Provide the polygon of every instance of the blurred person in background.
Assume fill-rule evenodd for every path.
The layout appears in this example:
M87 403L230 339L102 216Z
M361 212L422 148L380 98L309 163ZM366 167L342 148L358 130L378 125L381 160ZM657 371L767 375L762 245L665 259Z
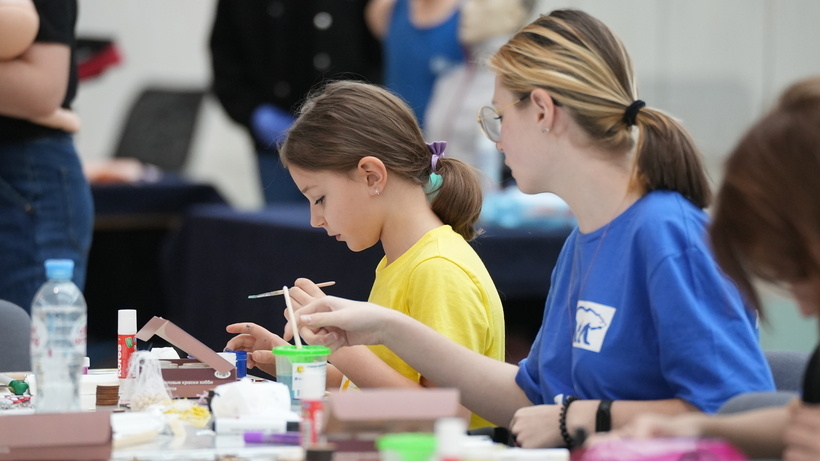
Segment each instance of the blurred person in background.
M357 79L376 83L380 82L381 58L379 43L369 32L364 21L365 0L265 0L243 1L219 0L210 39L213 77L213 90L230 118L247 129L255 145L262 189L265 203L302 203L305 199L279 161L277 143L282 141L294 119L293 112L311 89L327 79Z
M475 123L475 108L486 103L486 95L493 93L494 76L483 61L526 22L533 9L534 0L369 0L367 8L367 25L382 42L385 86L403 97L412 106L428 140L447 140L451 155L484 172L483 187L485 191L495 188L501 179L502 160L493 143L486 140Z
M74 53L77 4L75 0L35 0L36 20L39 24L34 42L17 57L0 61L0 298L13 302L29 310L35 291L46 281L44 261L50 258L68 258L75 262L73 280L82 289L85 283L87 259L93 233L93 204L89 186L76 151L72 133L79 128L78 120L69 109L77 88L77 74ZM26 7L30 2L10 1L18 7ZM22 26L21 22L15 19L14 26Z

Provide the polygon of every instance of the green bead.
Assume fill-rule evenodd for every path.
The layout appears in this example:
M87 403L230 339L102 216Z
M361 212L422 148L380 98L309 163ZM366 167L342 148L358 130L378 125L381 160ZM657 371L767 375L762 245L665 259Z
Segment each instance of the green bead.
M26 391L28 391L29 387L28 383L18 380L13 380L8 384L8 388L16 395L24 395Z

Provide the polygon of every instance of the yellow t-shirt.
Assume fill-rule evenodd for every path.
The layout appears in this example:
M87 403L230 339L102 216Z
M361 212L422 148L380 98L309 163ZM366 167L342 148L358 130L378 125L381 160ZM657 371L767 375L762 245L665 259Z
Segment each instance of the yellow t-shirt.
M501 361L505 360L505 326L502 304L496 288L482 261L471 246L449 226L445 225L430 231L406 252L388 266L383 258L376 270L376 278L369 297L370 302L397 310L416 319L456 342L481 354ZM420 382L421 375L386 347L382 346L370 346L371 350L393 368L409 379ZM470 428L493 426L473 413Z

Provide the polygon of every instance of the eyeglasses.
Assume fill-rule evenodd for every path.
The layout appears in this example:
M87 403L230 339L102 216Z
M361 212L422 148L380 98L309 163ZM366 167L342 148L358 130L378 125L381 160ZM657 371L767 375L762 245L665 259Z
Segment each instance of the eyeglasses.
M529 94L528 94L506 105L500 109L496 109L490 106L485 106L480 108L477 115L477 121L482 130L489 140L496 143L500 141L500 135L502 116L502 112L529 97Z

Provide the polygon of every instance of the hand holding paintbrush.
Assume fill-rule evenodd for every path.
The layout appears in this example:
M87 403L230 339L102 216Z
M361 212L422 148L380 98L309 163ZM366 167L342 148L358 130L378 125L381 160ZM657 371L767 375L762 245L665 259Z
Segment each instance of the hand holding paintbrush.
M226 345L226 350L243 350L248 352L248 368L260 367L266 372L275 376L275 370L273 366L275 360L270 352L271 348L281 345L285 345L293 336L291 323L287 324L281 337L260 325L250 322L240 322L226 326L226 332L236 334ZM292 305L291 310L296 311L303 305L311 302L313 298L325 295L319 288L334 285L334 281L323 282L315 284L307 279L298 279L288 291L288 297ZM250 296L251 299L284 294L286 290L282 289ZM289 312L287 317L294 318Z

